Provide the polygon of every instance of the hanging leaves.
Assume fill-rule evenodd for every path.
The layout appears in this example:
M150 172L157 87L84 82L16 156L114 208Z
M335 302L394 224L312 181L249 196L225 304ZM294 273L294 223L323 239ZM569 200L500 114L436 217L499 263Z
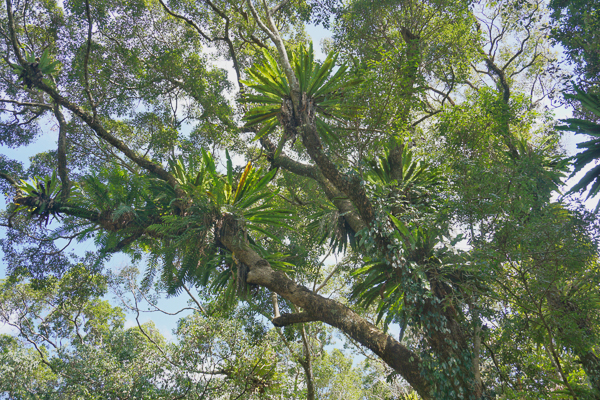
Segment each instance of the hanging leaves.
M557 127L559 130L575 132L575 134L583 134L591 136L593 139L577 144L577 147L583 150L573 157L574 163L573 162L574 169L570 177L574 176L589 164L600 159L600 125L591 121L573 118L562 120L567 124ZM569 192L570 193L583 192L589 189L586 199L596 196L600 191L600 164L589 170ZM568 99L573 99L581 102L582 106L600 118L600 96L586 93L575 85L576 95L564 95ZM595 213L600 209L600 200L596 206Z

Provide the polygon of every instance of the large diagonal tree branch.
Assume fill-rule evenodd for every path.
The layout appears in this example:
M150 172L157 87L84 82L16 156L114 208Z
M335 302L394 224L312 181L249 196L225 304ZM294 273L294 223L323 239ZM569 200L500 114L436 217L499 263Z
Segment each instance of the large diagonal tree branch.
M322 173L337 189L348 197L357 208L362 219L367 224L371 223L374 217L373 208L359 177L351 178L341 173L337 167L324 152L314 121L314 112L308 104L303 104L301 108L296 105L295 110L303 109L300 118L302 122L301 131L302 141L310 156L317 165ZM409 97L407 103L409 103L414 91L419 64L419 36L412 34L407 28L402 28L402 35L407 44L408 52L408 64L404 71L407 76L406 91ZM402 153L403 147L402 143L398 143L391 147L392 175L400 181L402 174ZM408 109L402 111L403 119L408 119Z
M283 315L273 320L274 324L281 325L300 322L321 321L341 330L379 356L385 362L401 374L417 391L423 399L430 399L431 388L427 380L421 373L421 362L418 355L367 321L349 308L336 301L325 298L294 282L282 272L274 270L267 261L251 249L240 226L233 215L228 214L223 217L223 222L219 232L219 241L241 262L249 266L248 283L262 286L277 293L292 304L303 309L302 313L291 315ZM99 225L106 230L119 232L132 227L127 224L120 224L112 219L111 214L89 210L64 206L57 202L49 204L46 210L51 213L61 213L86 219ZM15 203L22 205L38 206L36 197L21 197L15 199ZM134 233L135 238L139 237L139 233ZM139 227L142 232L144 227Z
M316 128L311 118L310 108L308 106L306 111L302 116L303 124L299 127L305 148L325 178L324 182L329 182L333 189L341 192L352 201L352 212L356 206L362 225L364 227L374 220L374 213L369 199L362 183L358 178L352 180L338 171L337 167L324 153ZM440 284L433 275L430 280L432 292L441 302L450 306L442 309L431 299L422 299L424 308L433 313L440 313L444 316L447 332L438 331L432 332L428 340L440 355L453 356L446 345L447 339L458 343L460 349L466 349L466 338L456 320L456 310L446 301L448 294L444 289L444 285ZM393 247L388 237L379 233L375 233L375 240L381 256L393 264L393 254L389 249ZM470 378L466 375L460 379L468 380ZM322 185L326 189L327 185Z
M310 118L310 112L306 112L303 116L301 129L303 142L309 154L322 171L323 175L352 200L353 205L357 208L362 220L369 225L374 219L374 212L362 182L357 179L351 180L339 172L337 168L325 154L322 148L316 129ZM432 314L439 313L443 318L446 330L431 330L427 339L430 345L435 349L439 356L452 357L467 349L466 337L456 319L456 311L449 300L449 294L435 276L431 274L429 278L431 286L431 291L440 303L430 298L421 298L422 305L427 312ZM393 253L389 249L394 247L388 237L376 232L374 239L381 256L393 265ZM463 376L459 377L458 381L468 384L470 378L466 372ZM452 350L447 344L448 340L457 343L458 350ZM403 275L408 272L397 270ZM441 308L439 304L446 304Z
M431 388L428 382L422 374L421 362L418 355L373 325L349 308L338 302L321 296L294 282L282 272L274 270L266 260L253 250L243 239L243 233L234 217L226 218L223 223L219 240L234 254L238 260L249 266L250 270L247 277L247 282L265 287L277 293L292 304L303 309L302 318L305 322L310 319L322 321L345 332L355 340L371 350L401 375L419 394L424 399L431 399ZM282 323L288 317L279 317Z
M248 283L262 286L277 293L292 304L303 309L301 314L293 316L282 316L272 322L282 325L293 322L315 320L321 321L339 329L375 353L385 362L401 374L424 399L429 399L431 388L426 377L422 375L422 369L419 357L413 352L344 305L333 300L325 298L294 282L283 273L272 269L269 263L260 256L248 245L242 229L233 215L227 214L223 217L221 227L218 231L218 240L241 262L249 266ZM101 212L65 206L57 202L46 206L47 212L71 215L86 219L99 225L105 230L119 232L132 231L133 235L126 239L128 244L143 234L149 234L145 231L146 226L133 226L126 222L114 221L110 212ZM36 197L22 197L15 199L15 203L34 207L39 206ZM147 224L161 223L155 219ZM132 218L124 218L124 221L135 220Z

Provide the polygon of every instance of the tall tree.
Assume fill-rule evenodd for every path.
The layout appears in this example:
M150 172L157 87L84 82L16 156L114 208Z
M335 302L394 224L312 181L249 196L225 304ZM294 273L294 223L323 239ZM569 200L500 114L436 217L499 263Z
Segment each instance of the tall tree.
M567 307L581 293L576 283L542 286L552 271L568 271L578 278L596 280L594 230L583 230L573 245L588 249L554 262L538 255L562 246L559 231L539 222L564 205L551 203L566 168L551 121L540 103L554 93L557 81L544 72L555 62L545 37L544 1L507 1L471 4L460 1L389 1L374 3L358 0L331 8L335 35L328 58L317 62L302 23L324 11L311 2L137 1L7 2L1 27L3 62L1 71L4 111L2 143L15 146L32 142L45 118L52 118L59 136L57 150L37 157L28 171L6 159L3 177L13 203L4 216L8 236L1 242L11 273L36 279L66 274L82 260L65 252L72 241L95 240L99 251L86 255L86 266L97 269L116 251L148 264L144 285L159 280L172 295L193 287L210 293L223 306L260 299L276 328L321 320L372 352L412 386L422 399L480 399L492 393L514 375L501 370L499 380L487 368L496 356L485 351L484 321L507 309L494 334L509 331L511 318L538 323L549 317L544 307L562 305L566 323L551 326L538 342L549 352L558 392L579 398L579 386L595 389L594 373L576 366L598 347L568 343L567 326L582 337L595 337L595 324L585 322L595 303L588 298L580 307ZM519 247L522 228L550 236L551 250L536 242ZM565 375L565 357L550 348L558 342L573 355L569 369L586 376L576 383ZM211 65L211 53L231 61L237 81L229 83L225 72ZM330 251L345 255L345 261L326 275L319 260ZM323 294L332 275L346 276L347 285L334 296ZM535 287L530 297L540 312L521 317L525 287ZM303 366L310 382L311 345L305 340ZM501 359L517 369L528 353ZM525 277L504 273L509 269L537 268ZM241 92L235 104L226 94L236 84ZM398 339L387 332L391 322L401 326ZM470 241L468 250L455 247L464 236ZM235 154L250 160L234 168ZM582 218L574 214L564 218L574 225ZM201 322L189 320L191 331ZM516 385L517 392L531 389Z

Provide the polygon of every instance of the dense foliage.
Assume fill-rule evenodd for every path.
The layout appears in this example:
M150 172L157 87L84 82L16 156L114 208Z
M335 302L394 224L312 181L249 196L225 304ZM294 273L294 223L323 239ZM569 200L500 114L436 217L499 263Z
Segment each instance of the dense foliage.
M12 159L9 151L0 160L0 181L10 203L1 216L5 234L1 243L9 277L0 283L0 320L13 331L0 337L0 389L7 398L188 398L429 399L600 398L600 278L597 219L573 198L561 195L571 162L560 147L561 131L577 129L598 135L591 121L573 120L559 130L547 105L564 90L559 56L549 36L563 43L572 60L584 60L588 69L575 71L588 80L596 49L576 41L596 38L594 2L580 8L534 0L474 2L459 0L238 1L224 0L68 0L6 0L0 24L1 144L10 149L52 137L58 145L31 158L28 166ZM161 296L181 296L190 300L169 341L139 315L146 311L177 313L161 308ZM332 37L319 44L326 54L320 61L308 34L313 22L331 27ZM576 171L598 156L595 138L575 162ZM598 193L597 167L575 189ZM331 346L334 333L341 336L361 363ZM115 253L126 254L130 266L115 269L109 262ZM135 315L136 326L126 327L123 309ZM117 296L116 304L105 299L109 292Z

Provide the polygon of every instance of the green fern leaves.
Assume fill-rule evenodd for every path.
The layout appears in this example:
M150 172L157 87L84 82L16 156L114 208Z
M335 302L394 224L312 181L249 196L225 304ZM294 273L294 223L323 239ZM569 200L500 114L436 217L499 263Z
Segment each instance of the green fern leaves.
M370 182L376 184L391 185L395 185L399 186L401 190L409 188L414 189L417 187L423 188L433 186L439 182L441 178L440 174L415 157L413 152L407 145L402 150L401 167L401 173L397 180L392 177L391 168L390 153L389 149L384 149L385 153L381 156L367 161L370 168L365 174L365 178Z
M585 134L591 136L591 140L576 144L582 151L574 156L574 169L571 175L571 178L590 163L600 159L600 124L585 120L579 119L567 119L562 121L568 124L556 128L565 131L571 131L577 134ZM588 171L578 183L571 188L570 193L582 192L589 189L586 199L596 196L600 191L600 165L596 165ZM565 95L566 98L574 99L580 101L583 106L597 117L600 118L600 96L584 92L575 85L576 95ZM600 200L595 211L597 212L600 207Z
M281 240L272 233L270 228L279 227L291 229L286 222L293 218L290 211L273 207L272 200L277 194L269 185L278 170L265 171L256 168L250 163L236 175L229 152L225 151L226 171L219 171L211 154L203 150L200 160L185 160L180 157L169 161L170 169L188 198L176 200L188 206L181 215L163 215L161 222L149 228L164 237L166 246L152 250L163 259L163 281L167 283L168 291L175 294L184 282L192 282L200 286L208 286L209 277L214 277L211 286L216 292L221 293L230 300L235 298L236 288L236 271L241 267L231 254L216 246L214 234L214 229L224 217L235 218L245 229L251 246L260 252L260 247L255 240L259 235L277 241ZM272 266L277 267L275 260Z
M29 212L30 216L37 215L44 218L47 224L50 213L49 214L49 209L59 194L61 189L61 185L55 170L51 176L45 178L35 177L32 179L31 183L21 180L21 184L17 188L24 196L24 197L33 199L34 205L18 206L14 211L18 211L25 210Z
M27 53L24 49L23 53L25 60L29 68L15 64L10 64L15 72L15 73L19 74L19 77L23 82L25 86L32 87L34 80L38 78L48 85L52 86L55 84L50 80L42 77L45 75L49 75L51 76L56 74L60 71L61 63L58 61L52 61L48 49L45 49L38 61L33 53ZM35 75L39 74L39 76L29 76L33 73Z
M314 60L314 51L311 43L307 49L303 44L299 47L298 51L290 54L290 59L304 99L314 104L316 112L316 126L324 141L329 142L337 140L333 131L327 120L332 117L343 118L348 115L348 107L343 106L344 92L363 81L349 74L347 66L342 65L334 72L338 56L332 52L328 54L324 62L320 64ZM242 101L253 106L246 114L244 118L247 127L260 126L255 138L255 141L273 132L282 121L281 114L286 101L291 101L291 91L289 82L274 58L266 50L262 50L265 60L262 64L256 64L247 70L249 79L241 82L257 93L245 95ZM296 128L291 125L282 128Z

